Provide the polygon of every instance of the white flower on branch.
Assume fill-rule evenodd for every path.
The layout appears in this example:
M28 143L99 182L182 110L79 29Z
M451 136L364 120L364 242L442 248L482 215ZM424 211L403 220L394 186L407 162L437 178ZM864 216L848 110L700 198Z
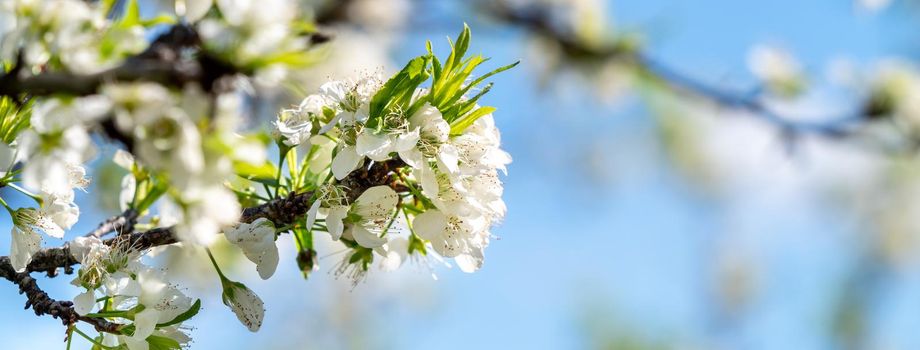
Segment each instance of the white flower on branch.
M14 226L18 226L25 230L35 231L36 230L40 230L51 237L58 238L63 238L64 234L64 229L55 222L45 211L32 208L19 208L15 213Z
M438 210L429 210L417 216L413 222L414 231L422 238L431 241L433 247L437 253L445 257L452 258L464 254L470 254L475 250L484 248L473 243L478 234L486 228L487 222L480 216L462 216L455 214L446 214Z
M88 133L83 126L75 125L60 131L52 132L48 134L40 134L32 130L28 130L20 135L18 141L22 151L25 162L22 173L23 185L30 189L58 195L65 198L72 198L74 187L81 188L86 186L87 182L79 175L86 172L76 168L92 157L96 152Z
M291 29L290 23L297 14L297 8L293 2L282 0L257 1L251 0L216 0L217 6L224 20L208 18L201 20L199 24L200 34L209 48L227 57L232 57L237 62L244 64L282 52L303 51L305 43L297 39Z
M440 146L448 140L450 130L450 126L443 118L442 114L435 108L426 102L421 108L408 119L409 123L409 128L415 130L418 135L417 143L398 152L401 159L414 168L419 168L423 166L424 159L437 157L442 162L450 160L439 158L443 155L446 159L450 155L439 152Z
M251 332L257 332L261 327L265 311L263 302L259 296L242 283L229 281L224 281L222 298L224 303L232 310L242 324L248 328Z
M870 82L871 89L870 93L872 102L880 112L893 116L896 122L910 132L915 133L920 133L920 70L913 63L895 60L888 60L880 63L873 74L873 78Z
M138 298L138 303L145 306L145 311L150 310L155 312L153 319L154 325L158 323L165 323L171 321L190 308L192 304L192 300L173 285L166 282L165 275L163 271L146 268L138 273L137 278L141 292Z
M68 245L70 251L75 260L85 265L91 261L98 259L109 252L109 247L104 244L98 237L91 236L89 237L77 237L72 241Z
M332 204L327 210L325 219L328 231L334 240L344 237L354 241L363 247L370 248L376 248L382 246L387 240L379 236L387 226L397 205L399 197L395 191L387 186L375 186L364 191L355 201L353 205ZM312 206L308 213L308 224L312 223L315 219L318 207L322 203L318 199Z
M240 247L246 257L251 261L257 265L257 270L262 279L268 279L273 275L277 267L279 260L278 248L275 243L275 226L271 221L265 218L260 218L251 223L242 223L232 229L225 231L225 237L232 243Z
M356 200L347 218L350 223L346 227L343 236L347 238L351 238L360 245L367 248L376 248L381 246L387 241L379 235L384 232L392 217L399 199L398 194L388 186L375 186L364 191Z
M52 193L43 193L44 200L41 211L42 215L48 218L57 226L64 230L70 229L78 220L80 213L79 207L74 204L72 196L68 198L62 197ZM60 237L55 238L63 238L63 231Z
M289 146L297 146L307 141L311 136L311 131L312 123L308 115L304 115L300 110L284 109L279 114L277 119L273 124L277 133L284 137L284 143Z
M91 313L95 307L96 303L96 296L93 290L88 290L84 292L79 294L73 299L75 313L76 312L81 315L85 315Z
M35 232L33 228L29 226L21 226L14 224L10 234L12 238L10 252L9 256L11 265L16 272L23 272L31 260L33 255L41 249L41 236Z

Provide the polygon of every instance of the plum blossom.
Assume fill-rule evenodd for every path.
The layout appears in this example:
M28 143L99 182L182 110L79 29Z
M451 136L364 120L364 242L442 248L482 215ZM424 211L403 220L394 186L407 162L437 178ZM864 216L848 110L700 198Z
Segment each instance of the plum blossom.
M225 231L225 237L232 243L240 247L246 257L251 261L257 265L257 270L262 279L268 279L273 275L277 267L279 260L278 249L275 243L275 228L273 223L269 220L265 218L260 218L250 223L241 223L233 229Z
M333 205L326 215L326 222L331 236L336 240L342 237L353 240L360 245L367 248L377 248L386 243L386 239L380 237L389 223L399 198L396 192L388 186L375 186L366 190L356 199L354 204L349 206L343 205ZM320 202L316 201L308 213L308 223L313 222Z
M259 296L242 283L229 281L224 281L224 287L222 296L224 304L228 306L234 313L242 324L248 328L251 332L257 332L261 327L265 311L263 302Z
M9 257L10 257L10 263L16 272L21 272L25 271L27 266L31 260L33 255L41 249L41 237L32 227L16 225L14 224L11 233L12 240Z

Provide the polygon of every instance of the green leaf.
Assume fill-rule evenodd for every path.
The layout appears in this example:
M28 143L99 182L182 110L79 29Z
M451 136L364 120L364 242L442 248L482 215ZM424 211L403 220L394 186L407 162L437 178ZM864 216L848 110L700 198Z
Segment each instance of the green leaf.
M126 4L126 8L124 16L118 22L118 26L125 27L129 27L141 24L141 17L139 5L138 0L129 0Z
M480 55L476 55L462 62L459 70L451 74L438 92L432 99L436 107L440 109L448 107L452 101L458 100L462 95L459 91L468 77L477 66L488 60Z
M271 186L278 186L279 184L276 178L277 168L271 162L267 161L261 165L254 165L250 163L237 161L233 164L235 173L240 177L249 180Z
M446 61L443 70L446 74L450 72L456 67L459 66L469 46L470 38L471 36L469 27L464 22L464 28L458 36L457 41L451 44L451 52Z
M158 25L165 24L175 24L177 21L174 16L166 15L161 14L153 18L142 20L141 19L140 23L143 27L147 28Z
M268 56L262 57L250 62L248 68L255 69L268 66L275 64L280 64L296 68L304 68L312 65L318 62L321 56L314 53L314 51L306 50L308 51L292 51L282 52Z
M478 119L483 116L494 112L496 108L488 106L482 107L463 117L457 120L457 122L451 125L450 135L457 135L462 134L465 129Z
M181 314L177 316L172 320L164 323L157 324L157 328L163 327L167 327L173 325L178 324L187 320L195 316L200 310L201 304L201 300L197 299L190 308Z
M471 98L459 103L454 104L444 113L445 117L450 123L454 123L460 116L463 116L470 112L476 105L477 101L484 95L490 91L493 85L490 83L485 86L482 90Z
M147 193L142 200L135 205L135 209L139 212L143 212L148 208L160 197L167 192L169 187L167 182L163 179L156 178L154 185ZM151 181L155 181L152 178Z
M413 59L399 72L386 82L382 88L375 94L371 100L369 109L370 119L367 124L369 127L376 127L379 119L398 106L404 110L408 109L411 99L419 85L426 81L430 77L427 68L431 56L425 55Z
M116 2L118 0L102 0L102 8L104 11L104 13L107 13L111 12L112 8Z
M513 68L518 65L521 61L518 61L511 64L504 66L500 67L481 76L470 83L457 94L452 100L448 102L448 106L449 105L455 102L464 95L472 88L480 83L486 79L499 73Z
M441 75L441 63L439 59L435 56L432 49L432 45L430 41L426 41L426 48L428 53L432 58L432 65L433 79L438 80Z
M151 335L146 339L149 345L149 350L181 350L181 344L174 339L168 337L155 335Z

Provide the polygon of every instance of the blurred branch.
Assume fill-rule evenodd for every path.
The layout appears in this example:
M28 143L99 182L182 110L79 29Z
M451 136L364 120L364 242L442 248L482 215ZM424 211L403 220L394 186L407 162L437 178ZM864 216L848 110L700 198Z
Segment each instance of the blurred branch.
M146 81L154 82L173 87L180 87L189 82L198 81L206 89L212 85L206 82L213 83L215 76L229 74L226 65L212 67L201 60L207 60L205 55L194 60L182 59L182 51L188 48L196 47L200 42L196 31L188 25L175 25L155 39L147 49L138 55L127 58L124 63L114 68L95 74L76 74L68 72L45 72L34 74L27 72L21 55L15 66L0 78L0 95L15 97L25 94L32 96L44 96L54 94L62 94L82 96L95 94L103 83Z
M490 14L511 25L526 29L557 44L565 56L578 61L617 61L632 67L648 78L675 92L686 93L724 107L745 112L749 115L774 125L787 136L796 136L802 134L808 134L837 139L845 137L854 133L853 125L871 119L864 107L851 115L838 116L820 121L805 121L793 116L786 116L776 111L763 102L756 94L740 93L718 88L694 79L678 71L642 52L634 43L627 40L616 40L603 44L590 44L577 39L574 34L562 29L553 21L551 9L545 6L536 5L517 7L510 5L505 1L496 1L485 4Z
M846 116L839 116L820 121L806 121L783 115L777 112L764 103L753 94L744 94L720 89L692 79L641 53L635 53L634 62L637 68L643 71L657 81L676 91L682 91L705 99L723 107L744 111L751 115L771 124L788 134L813 134L833 138L841 138L851 135L854 131L852 124L868 120L869 116L864 115L861 112Z

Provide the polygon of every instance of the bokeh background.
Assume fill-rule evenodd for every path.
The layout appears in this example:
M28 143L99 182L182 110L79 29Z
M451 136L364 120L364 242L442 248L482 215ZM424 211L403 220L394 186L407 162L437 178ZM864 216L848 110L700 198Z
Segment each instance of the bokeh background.
M494 232L483 270L470 275L436 262L418 262L392 273L376 272L356 288L328 273L341 257L334 245L321 249L320 270L305 281L297 269L290 235L281 236L282 259L274 278L261 282L250 262L233 257L233 249L219 250L218 260L237 262L230 271L264 298L267 311L261 332L250 334L220 302L218 281L204 257L166 252L155 257L177 274L188 295L203 298L203 312L191 321L194 349L330 349L335 348L552 349L920 349L920 167L912 154L889 154L857 143L807 136L790 143L773 126L743 112L634 82L634 76L613 64L586 64L560 54L528 31L491 16L480 1L356 0L345 15L350 20L330 25L335 36L324 63L296 75L299 88L309 92L328 78L381 69L388 72L424 51L424 40L431 40L441 54L465 21L473 30L472 50L492 57L487 68L522 60L519 67L494 77L495 87L483 100L497 107L496 121L502 131L504 148L515 158L504 181L508 216ZM830 115L853 107L855 97L838 83L847 73L896 56L909 61L917 57L919 8L911 1L785 0L757 1L721 0L552 0L556 21L605 35L629 35L642 43L643 52L690 78L738 92L758 87L748 63L749 52L758 45L781 47L796 57L808 82L807 94L775 104L792 115ZM0 290L0 336L6 349L63 348L64 329L53 319L33 317L11 284ZM98 200L91 189L77 196L83 215L71 234L75 236L117 212L111 199ZM120 179L109 163L112 150L104 150L93 165L94 186L108 186ZM54 298L69 299L78 292L66 277L39 281ZM151 16L168 4L144 0L144 11ZM0 251L8 251L8 240L0 238ZM9 232L11 223L3 221L0 231ZM272 117L272 108L265 108L264 121Z

